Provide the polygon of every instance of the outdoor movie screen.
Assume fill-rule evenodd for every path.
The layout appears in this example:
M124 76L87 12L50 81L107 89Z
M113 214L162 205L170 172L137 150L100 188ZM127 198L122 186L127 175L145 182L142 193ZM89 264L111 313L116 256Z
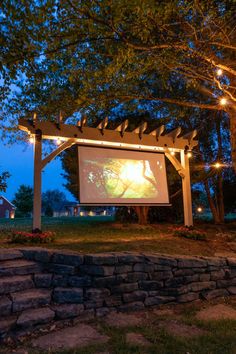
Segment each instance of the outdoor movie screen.
M165 162L165 158L163 153L155 153L138 151L118 150L109 148L91 147L80 146L78 149L79 157L79 191L81 204L108 204L112 205L121 204L168 204L169 200Z

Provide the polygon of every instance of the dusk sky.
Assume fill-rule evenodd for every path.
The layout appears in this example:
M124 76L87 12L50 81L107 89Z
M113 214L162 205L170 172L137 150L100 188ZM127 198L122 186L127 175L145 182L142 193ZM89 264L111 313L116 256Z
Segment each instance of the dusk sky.
M16 144L8 146L4 145L1 141L0 146L0 171L7 171L12 175L8 180L8 187L6 193L0 193L4 196L11 201L14 197L14 195L20 185L23 184L33 186L33 145L31 144L26 145ZM42 191L46 191L48 189L58 189L64 192L66 196L69 201L73 201L74 197L62 186L66 182L61 175L63 171L61 165L60 159L57 158L47 165L42 175Z

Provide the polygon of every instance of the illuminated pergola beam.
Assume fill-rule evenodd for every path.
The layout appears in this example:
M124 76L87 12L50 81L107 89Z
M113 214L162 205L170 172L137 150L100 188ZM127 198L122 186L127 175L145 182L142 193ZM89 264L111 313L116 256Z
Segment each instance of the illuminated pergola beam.
M134 132L129 132L125 131L128 125L126 121L119 126L115 130L103 129L103 136L101 133L100 129L86 126L81 121L79 126L65 124L61 124L59 130L54 122L44 122L36 121L34 125L31 120L19 119L19 128L27 132L28 134L33 135L37 134L37 131L40 131L42 135L42 139L54 140L59 138L62 140L77 139L77 143L83 145L90 144L99 145L102 141L108 146L113 146L119 143L121 148L127 144L131 145L138 146L140 150L150 150L151 145L155 149L156 147L164 149L169 148L178 151L186 149L192 150L198 143L196 140L191 140L191 142L183 137L177 137L180 133L180 129L176 130L164 135L160 135L157 142L156 136L144 133L141 135Z

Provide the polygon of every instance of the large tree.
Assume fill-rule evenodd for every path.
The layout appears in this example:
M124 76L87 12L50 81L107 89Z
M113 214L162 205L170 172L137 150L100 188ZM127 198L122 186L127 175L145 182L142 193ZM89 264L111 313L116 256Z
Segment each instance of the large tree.
M3 1L2 11L4 15L4 41L7 45L3 55L4 74L9 79L9 72L24 72L24 77L16 81L20 91L11 102L11 113L14 119L20 115L31 116L33 110L37 110L42 118L51 119L57 115L59 110L63 111L65 119L77 111L104 115L118 106L133 108L143 102L157 108L164 107L173 114L178 115L177 107L188 107L214 111L225 110L230 118L230 124L233 160L236 165L235 136L236 132L235 99L235 72L233 64L235 48L234 0L220 1L216 0L186 1L172 0L158 3L154 0L136 0L124 1L99 0L79 1L69 0L56 2L48 0L25 2L12 1L9 7L9 1ZM28 16L22 16L24 11Z

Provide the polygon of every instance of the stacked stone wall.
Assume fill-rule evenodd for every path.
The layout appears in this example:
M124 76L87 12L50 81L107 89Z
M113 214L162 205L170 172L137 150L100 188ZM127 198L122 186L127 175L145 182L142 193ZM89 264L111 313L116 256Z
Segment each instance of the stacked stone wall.
M168 256L157 254L116 253L98 254L88 254L84 255L72 252L53 250L28 248L20 250L0 250L0 338L23 328L29 328L51 322L80 317L93 316L103 316L112 311L130 311L141 310L162 304L179 303L185 303L200 299L209 300L218 297L224 297L236 294L236 259L230 258L217 258Z

